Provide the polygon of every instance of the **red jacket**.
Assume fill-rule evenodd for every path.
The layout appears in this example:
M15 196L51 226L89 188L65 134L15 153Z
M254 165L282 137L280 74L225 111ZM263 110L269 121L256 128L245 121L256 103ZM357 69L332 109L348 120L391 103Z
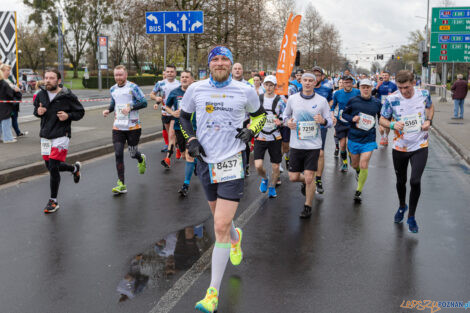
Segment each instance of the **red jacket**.
M456 99L460 100L461 99L465 99L466 96L468 91L468 84L466 80L460 79L455 82L454 83L451 88L452 92L452 99Z

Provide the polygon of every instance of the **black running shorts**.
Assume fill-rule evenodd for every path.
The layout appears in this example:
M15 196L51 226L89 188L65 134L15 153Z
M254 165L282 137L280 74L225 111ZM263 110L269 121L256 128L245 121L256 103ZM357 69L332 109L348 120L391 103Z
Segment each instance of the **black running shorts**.
M335 134L338 139L346 138L348 134L349 130L349 126L343 124L338 122L335 127Z
M267 149L270 157L270 163L278 164L282 162L282 141L280 140L267 141L259 140L255 140L254 145L254 161L259 159L263 160Z
M232 201L239 202L243 195L244 187L244 179L238 179L219 183L211 184L210 178L209 167L207 163L198 159L197 162L197 174L203 187L208 201L215 201L219 198ZM246 155L244 151L242 152L243 158L243 167L246 163Z
M303 172L304 170L317 171L318 165L318 161L320 153L320 149L305 150L301 149L290 148L289 157L289 165L288 172Z
M143 129L138 129L126 131L124 130L114 130L113 128L112 135L112 139L113 143L118 142L125 144L127 142L128 146L137 146L139 142L142 130Z

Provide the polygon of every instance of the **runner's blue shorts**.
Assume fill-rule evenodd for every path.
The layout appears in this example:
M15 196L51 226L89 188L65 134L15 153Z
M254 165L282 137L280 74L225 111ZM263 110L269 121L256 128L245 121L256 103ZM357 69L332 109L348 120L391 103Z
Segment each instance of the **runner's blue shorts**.
M377 144L374 140L374 142L362 143L355 142L351 140L348 140L348 149L351 154L359 154L367 152L372 151L378 148Z

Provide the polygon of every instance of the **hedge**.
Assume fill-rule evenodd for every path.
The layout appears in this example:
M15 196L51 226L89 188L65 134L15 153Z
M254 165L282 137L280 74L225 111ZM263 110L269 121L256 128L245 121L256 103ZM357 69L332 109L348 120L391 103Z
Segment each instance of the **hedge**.
M154 85L157 81L162 80L162 76L161 75L157 76L128 76L128 80L135 83L140 86L145 86ZM85 88L91 88L95 89L98 88L98 77L89 76L89 79L82 78L82 83ZM102 77L102 88L107 89L114 85L115 83L114 77Z

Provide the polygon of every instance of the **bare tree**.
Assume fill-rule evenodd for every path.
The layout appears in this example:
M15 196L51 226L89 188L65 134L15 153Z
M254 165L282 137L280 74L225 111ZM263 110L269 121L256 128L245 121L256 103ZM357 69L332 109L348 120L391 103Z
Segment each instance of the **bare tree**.
M304 58L306 65L310 66L314 66L317 58L316 53L319 46L319 40L318 35L321 29L323 22L321 17L319 13L310 2L305 10L303 18L301 22L299 34L299 46L305 57Z
M53 64L57 59L57 45L55 41L51 39L47 31L43 30L35 30L34 28L20 25L18 28L18 49L22 51L19 55L19 63L21 67L28 67L35 71L42 66L43 56L39 50L42 46L46 49L46 53L44 55L44 60L45 64Z

